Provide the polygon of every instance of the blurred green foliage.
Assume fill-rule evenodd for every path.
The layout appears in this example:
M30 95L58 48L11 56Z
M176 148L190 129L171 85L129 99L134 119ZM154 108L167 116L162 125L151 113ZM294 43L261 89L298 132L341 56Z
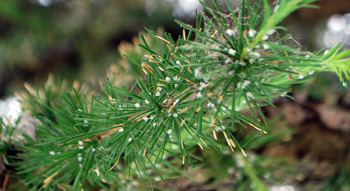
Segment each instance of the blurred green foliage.
M105 76L105 72L109 64L116 61L119 56L117 49L118 44L124 40L129 41L145 27L155 29L159 26L164 26L166 30L174 31L179 30L173 20L171 13L176 1L171 3L158 0L147 1L143 0L131 0L127 1L117 0L112 1L108 0L91 1L73 0L30 1L26 0L5 0L1 2L0 13L0 96L6 95L22 86L23 81L35 82L47 78L48 73L54 72L56 76L69 80L78 79L86 81L95 80L95 76Z

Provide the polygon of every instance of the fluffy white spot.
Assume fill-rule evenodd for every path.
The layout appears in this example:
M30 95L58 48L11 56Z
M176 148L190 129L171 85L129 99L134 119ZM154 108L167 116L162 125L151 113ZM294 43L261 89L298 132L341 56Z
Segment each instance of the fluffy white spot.
M249 85L250 85L251 82L247 80L245 80L241 86L242 89L243 87L243 89L247 87Z
M176 101L172 104L175 105L179 102L179 99L175 100Z
M252 98L253 98L253 94L251 92L247 92L247 97Z
M202 90L205 88L205 83L204 82L200 82L200 85L198 89L201 91Z
M234 31L230 29L228 29L227 31L226 29L226 34L229 36L233 36L234 35Z
M120 133L124 131L124 129L122 128L117 132L121 132Z
M267 33L267 35L271 35L275 33L277 31L274 29L270 29Z
M135 105L136 108L139 108L140 106L139 102L138 104L137 102Z
M232 63L232 59L229 58L225 60L225 64L231 64Z
M231 167L232 168L228 168L227 170L229 174L234 174L235 170L235 169Z
M261 54L257 52L254 52L250 54L255 57L260 57L261 55Z
M47 7L51 5L52 1L53 0L38 0L39 3L43 6Z
M173 79L175 81L179 81L181 79L177 76L174 76Z
M178 145L173 144L171 147L173 150L177 150L179 148Z
M55 152L54 151L50 151L49 154L51 155L55 155Z
M272 191L296 191L296 190L293 186L289 185L272 185L274 186L270 186L269 190Z
M236 51L232 49L229 49L228 52L229 55L234 56L236 53Z
M257 31L253 29L250 29L248 33L249 37L254 37L256 35Z
M194 74L196 77L200 75L200 69L196 68L194 71Z
M212 108L216 106L212 103L210 102L207 104L208 108Z
M78 143L79 145L83 145L83 141L79 141Z
M328 29L335 33L339 32L343 30L344 30L347 25L347 21L346 21L345 17L339 14L334 14L336 15L332 15L328 20L327 25Z
M266 50L270 48L270 46L266 44L263 44L263 48Z
M169 134L169 136L172 132L172 129L168 129L170 130L167 130L167 134Z

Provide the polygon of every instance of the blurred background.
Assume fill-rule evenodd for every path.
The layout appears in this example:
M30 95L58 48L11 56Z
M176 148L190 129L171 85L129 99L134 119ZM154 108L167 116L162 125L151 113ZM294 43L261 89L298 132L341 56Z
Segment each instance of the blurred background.
M38 87L42 86L50 74L62 79L72 82L76 80L88 84L93 88L97 88L99 79L103 79L112 72L118 73L119 66L124 64L120 55L127 52L127 44L133 42L137 44L137 35L146 28L156 31L164 31L170 33L175 38L182 33L182 29L173 20L178 19L193 25L195 21L195 10L201 10L201 4L196 0L41 0L1 0L0 5L0 100L12 95L17 91L24 89L23 83L27 82ZM344 179L343 169L350 169L350 141L349 137L350 129L350 93L349 88L342 86L335 75L327 73L316 74L313 81L301 86L294 86L292 95L297 99L293 100L277 99L275 108L265 108L267 115L272 116L283 114L283 119L296 133L289 135L288 141L275 145L256 148L256 153L274 157L282 156L305 162L311 165L302 167L302 176L293 179L292 183L302 184L305 190L318 190L326 186L326 182L336 182ZM327 50L341 41L345 48L350 48L350 0L324 0L315 3L320 9L306 9L298 10L285 20L282 25L288 28L295 39L310 51ZM238 0L229 0L234 7L238 4ZM129 73L138 71L124 70ZM345 173L345 180L350 176Z
M3 0L0 4L0 97L5 97L22 87L23 82L37 83L47 78L48 74L52 73L67 80L76 79L84 81L93 81L96 76L104 76L111 63L115 63L120 56L117 49L121 41L129 41L145 28L156 30L160 25L167 32L171 33L175 38L181 33L181 28L174 23L174 19L179 19L190 24L194 22L195 10L202 10L198 0L130 0L126 1L120 0ZM318 9L305 9L296 12L283 23L291 30L296 40L310 50L330 48L339 41L343 41L346 46L350 46L350 2L346 0L327 0L316 3L322 8ZM230 0L233 6L238 5L238 0Z
M129 41L145 28L155 30L160 26L176 36L183 30L174 23L174 17L191 23L195 14L195 9L199 9L199 2L195 0L130 0L126 1L120 0L5 0L0 2L0 97L9 95L22 86L24 81L35 83L47 78L49 73L53 73L57 77L62 77L66 79L78 79L84 81L90 81L99 76L105 76L107 68L120 57L117 48L121 41Z

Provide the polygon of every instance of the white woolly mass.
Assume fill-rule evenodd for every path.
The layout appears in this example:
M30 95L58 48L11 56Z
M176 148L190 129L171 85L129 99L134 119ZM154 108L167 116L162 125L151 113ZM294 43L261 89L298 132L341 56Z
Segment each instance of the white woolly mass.
M3 120L3 122L5 125L9 125L10 124L14 125L17 120L21 115L22 114L22 110L19 99L16 97L10 97L3 101L0 101L0 116Z

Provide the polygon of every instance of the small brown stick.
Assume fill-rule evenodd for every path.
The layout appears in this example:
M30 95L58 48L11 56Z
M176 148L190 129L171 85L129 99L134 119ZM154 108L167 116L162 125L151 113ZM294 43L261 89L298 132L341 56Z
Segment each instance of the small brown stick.
M2 191L5 191L9 181L9 175L10 177L9 171L7 171L5 177L2 188Z

